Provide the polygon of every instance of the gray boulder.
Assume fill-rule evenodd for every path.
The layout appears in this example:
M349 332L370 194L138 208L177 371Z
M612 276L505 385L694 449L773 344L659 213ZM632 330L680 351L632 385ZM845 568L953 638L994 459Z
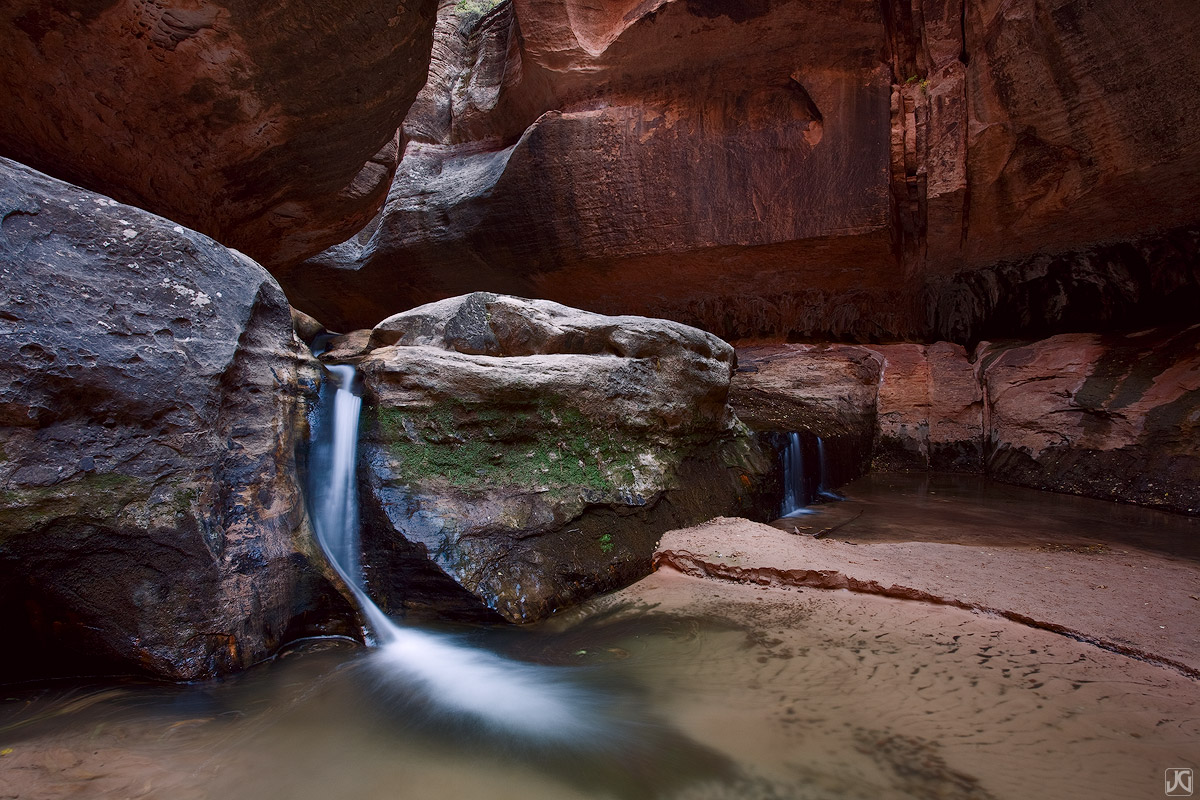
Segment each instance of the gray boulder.
M167 220L64 183L0 158L0 602L13 621L0 671L5 677L52 672L138 672L171 679L194 679L230 672L270 656L281 643L313 632L354 632L354 613L332 584L311 536L296 473L295 448L319 372L293 334L288 303L274 280L252 260Z
M607 317L548 302L478 292L434 303L388 318L373 330L364 352L357 357L364 383L363 476L364 559L370 590L386 608L415 610L432 607L469 616L498 616L516 622L540 619L557 608L647 575L656 540L663 531L723 514L755 515L771 463L727 405L733 350L711 334L676 323L639 317Z

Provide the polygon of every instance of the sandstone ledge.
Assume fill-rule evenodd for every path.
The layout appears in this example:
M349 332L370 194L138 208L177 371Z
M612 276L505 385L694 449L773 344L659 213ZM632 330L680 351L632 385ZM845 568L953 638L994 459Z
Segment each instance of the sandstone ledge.
M1194 563L1133 549L1099 553L915 542L858 544L799 535L744 519L721 517L698 526L670 531L664 535L653 558L656 567L669 567L692 576L764 586L840 589L950 606L990 614L1078 639L1105 649L1175 669L1192 677L1200 677L1200 620L1195 613L1200 602L1200 571Z

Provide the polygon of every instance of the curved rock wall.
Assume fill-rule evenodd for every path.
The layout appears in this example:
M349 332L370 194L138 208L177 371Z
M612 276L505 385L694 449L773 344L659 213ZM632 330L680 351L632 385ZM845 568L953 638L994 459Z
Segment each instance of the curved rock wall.
M436 1L335 3L304 0L275 3L235 0L172 3L165 0L94 0L82 4L50 0L16 0L0 8L0 93L5 99L0 122L0 153L117 199L147 209L205 233L272 266L306 257L350 236L365 225L383 202L400 153L397 131L410 103L424 82Z
M405 124L411 139L378 227L280 277L299 304L335 328L370 326L392 309L480 288L543 297L606 313L636 313L677 319L729 338L802 336L866 341L950 339L969 344L987 335L1046 335L1087 325L1099 307L1104 325L1134 325L1177 284L1197 298L1194 247L1181 265L1176 245L1200 231L1200 102L1192 88L1200 77L1200 54L1182 44L1200 33L1190 0L1153 3L1118 0L996 0L965 4L943 0L706 2L690 0L593 4L564 0L513 0L466 19L448 0L442 3L430 79ZM1025 320L1009 313L1024 298L1045 295L1047 270L1062 296ZM1193 318L1183 302L1172 306L1177 321Z
M321 631L358 634L355 613L334 587L310 533L296 473L296 449L317 377L314 363L293 337L288 305L276 282L254 262L174 223L0 159L0 604L12 612L0 677L128 671L172 679L195 679L230 672L264 659L290 639Z

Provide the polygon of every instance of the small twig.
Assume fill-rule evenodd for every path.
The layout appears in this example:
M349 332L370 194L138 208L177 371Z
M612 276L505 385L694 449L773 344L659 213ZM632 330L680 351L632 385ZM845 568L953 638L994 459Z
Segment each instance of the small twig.
M865 509L862 509L852 517L836 525L823 529L817 533L813 534L813 538L819 538L843 527L858 519L864 513Z

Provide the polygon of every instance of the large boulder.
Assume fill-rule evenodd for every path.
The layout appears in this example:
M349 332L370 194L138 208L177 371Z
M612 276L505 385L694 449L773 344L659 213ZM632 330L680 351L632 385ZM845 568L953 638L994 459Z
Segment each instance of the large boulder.
M884 362L879 354L862 346L834 344L783 344L746 346L737 349L738 366L731 385L730 402L739 418L754 430L762 432L805 432L823 439L825 458L821 479L833 487L861 476L869 468L876 432L879 394Z
M1148 505L1192 514L1200 513L1200 325L1180 330L1159 329L1132 335L1066 334L1024 345L982 345L976 359L986 394L987 474L1012 483Z
M357 358L364 386L362 451L364 561L371 593L387 608L415 610L436 604L443 612L500 617L514 622L542 619L556 608L647 575L657 535L685 520L703 520L726 511L755 516L762 508L770 462L727 405L733 349L709 334L674 323L635 317L604 317L548 302L477 293L428 305L389 318L373 330L365 354Z
M0 7L0 94L5 100L0 121L0 154L182 223L252 255L270 267L308 256L351 236L369 221L383 202L403 146L396 138L402 119L426 78L436 0L347 2L227 0L177 3L101 0L70 4L61 0L15 0Z
M1089 324L1139 325L1191 319L1200 296L1200 99L1200 51L1185 44L1200 35L1193 0L1016 0L967 4L942 0L782 0L720 3L707 0L587 3L559 0L466 3L442 0L430 77L404 125L410 140L378 227L282 276L298 303L333 327L368 327L392 309L478 289L539 296L604 313L637 313L683 321L732 339L756 337L881 341L943 339L969 345L984 337L1043 337Z
M0 677L68 672L134 672L172 679L197 679L230 672L266 658L287 640L316 632L355 632L354 613L332 584L312 539L297 479L295 450L318 373L293 336L288 304L275 281L253 261L168 221L0 158L0 600L9 621Z

